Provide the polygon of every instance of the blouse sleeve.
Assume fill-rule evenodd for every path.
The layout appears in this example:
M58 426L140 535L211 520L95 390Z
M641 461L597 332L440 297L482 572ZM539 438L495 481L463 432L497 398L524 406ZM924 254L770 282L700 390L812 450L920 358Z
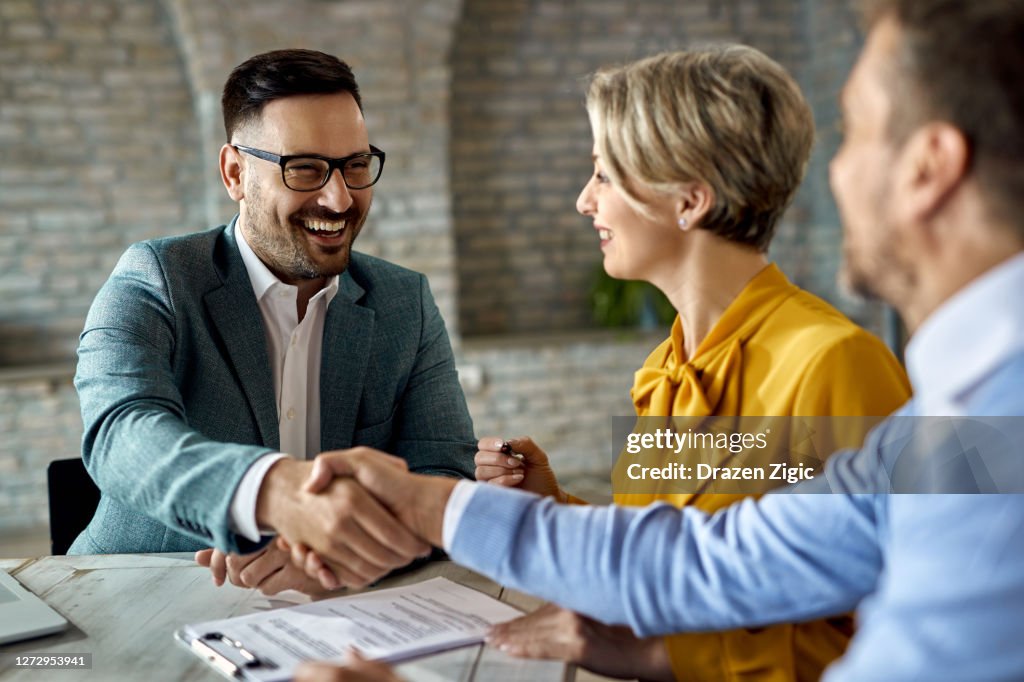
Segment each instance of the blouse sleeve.
M825 346L806 366L803 380L795 398L793 415L812 416L887 416L904 404L910 398L911 388L904 370L890 350L876 337L862 330Z

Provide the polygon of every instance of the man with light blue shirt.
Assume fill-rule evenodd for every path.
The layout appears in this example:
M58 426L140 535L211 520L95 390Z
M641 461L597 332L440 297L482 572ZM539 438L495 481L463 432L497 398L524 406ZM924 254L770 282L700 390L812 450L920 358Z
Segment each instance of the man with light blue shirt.
M132 245L95 299L81 337L76 381L84 420L83 460L103 494L95 516L71 548L72 553L199 551L196 559L211 568L218 585L226 579L271 593L287 588L314 588L276 545L266 546L274 530L302 538L338 562L338 576L345 585L363 585L431 550L350 478L322 497L299 491L317 453L363 444L399 454L393 464L424 473L471 478L475 440L444 325L424 276L351 250L366 219L386 155L369 143L359 91L350 67L333 56L310 50L282 50L255 56L233 70L222 99L227 140L220 152L221 179L240 212L228 225L202 232Z
M1024 426L1024 95L1024 0L879 0L869 4L867 42L842 94L844 141L831 166L831 181L844 225L845 280L854 290L879 296L898 308L913 336L905 354L916 398L872 432L861 450L835 454L818 479L754 501L749 499L713 515L659 504L643 509L566 506L501 487L450 481L425 481L380 465L377 453L359 451L319 458L309 488L316 489L335 475L353 475L423 539L447 549L453 559L498 581L608 623L627 624L643 637L686 630L718 630L816 618L857 609L858 630L847 652L824 676L828 681L1024 680L1024 484ZM389 673L359 661L353 670L308 668L303 679L349 679ZM488 641L514 653L529 653L530 638L498 626ZM307 570L320 568L316 558L306 556Z

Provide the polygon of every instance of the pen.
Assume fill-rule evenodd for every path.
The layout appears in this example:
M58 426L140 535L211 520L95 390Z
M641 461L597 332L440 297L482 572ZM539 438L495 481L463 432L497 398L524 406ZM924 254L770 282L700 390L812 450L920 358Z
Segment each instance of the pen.
M507 441L503 441L500 447L500 452L505 455L513 457L521 461L521 463L525 459L523 454L521 453L514 452L509 442Z

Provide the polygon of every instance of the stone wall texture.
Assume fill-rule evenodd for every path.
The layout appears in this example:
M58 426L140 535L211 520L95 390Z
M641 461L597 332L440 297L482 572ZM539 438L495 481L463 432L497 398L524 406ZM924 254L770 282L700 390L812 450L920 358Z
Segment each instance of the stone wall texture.
M576 195L590 173L590 134L582 102L586 76L602 65L708 42L739 41L756 46L783 63L799 79L815 109L819 139L807 180L781 227L772 254L796 282L835 302L875 331L884 331L883 310L843 300L834 287L841 228L827 186L827 162L837 145L835 97L861 42L852 0L292 0L3 0L0 4L0 437L0 530L46 524L45 466L49 460L77 455L81 424L70 376L77 336L91 300L128 243L202 229L228 221L235 211L220 185L215 156L224 139L219 107L220 87L231 68L254 53L289 46L323 49L350 61L361 84L371 138L389 157L359 249L427 273L453 339L478 434L531 434L550 451L562 471L593 475L609 468L609 416L629 413L631 374L658 340L657 334L626 337L593 330L587 295L601 257L587 220L574 213Z

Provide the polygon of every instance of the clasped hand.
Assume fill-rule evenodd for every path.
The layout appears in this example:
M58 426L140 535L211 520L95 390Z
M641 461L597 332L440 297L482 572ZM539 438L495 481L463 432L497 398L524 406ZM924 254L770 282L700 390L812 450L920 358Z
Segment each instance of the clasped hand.
M352 476L419 537L440 547L444 505L455 483L450 479L407 474L404 461L367 448L357 448L352 450L325 453L317 457L303 489L310 494L328 490L337 476ZM501 448L506 442L494 437L479 440L475 459L477 479L501 485L517 486L535 493L552 496L560 502L566 499L549 464L547 454L528 437L512 439L507 442L512 451L522 456L522 460L503 453ZM327 590L349 583L343 574L345 567L337 564L327 555L308 543L301 540L289 543L293 563Z
M226 578L234 585L259 589L269 595L285 589L296 589L312 594L345 586L362 587L415 559L430 554L430 545L408 528L409 519L401 520L394 511L400 498L387 500L403 488L401 476L412 478L404 460L365 448L323 453L313 462L300 462L289 459L280 459L267 473L257 501L257 519L261 526L273 528L280 535L276 541L259 552L246 555L228 555L216 549L202 550L196 554L197 563L210 567L215 584L222 585ZM308 564L315 567L308 576L304 570ZM371 494L365 483L376 488Z
M314 460L312 472L302 487L306 494L321 494L337 484L337 477L351 477L391 513L413 535L429 545L441 546L444 509L456 481L445 477L420 475L408 473L404 461L369 448L362 447L349 450L322 454ZM308 542L289 538L293 564L304 569L307 576L314 578L326 589L335 589L346 582L340 571L345 570L332 557Z

